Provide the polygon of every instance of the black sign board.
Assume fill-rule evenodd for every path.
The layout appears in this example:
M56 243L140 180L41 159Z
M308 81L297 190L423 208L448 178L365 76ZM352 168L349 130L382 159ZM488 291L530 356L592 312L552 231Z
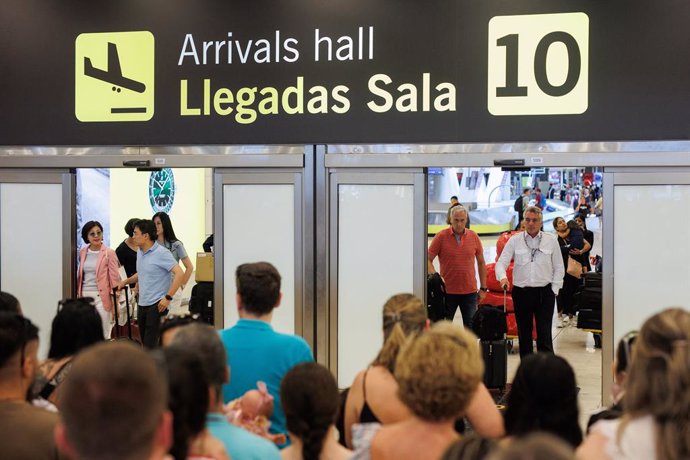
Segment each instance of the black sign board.
M4 0L0 8L0 145L122 145L489 142L668 140L687 139L690 132L690 3L684 0L669 0L661 4L644 0L478 0L251 0L152 0L84 1Z

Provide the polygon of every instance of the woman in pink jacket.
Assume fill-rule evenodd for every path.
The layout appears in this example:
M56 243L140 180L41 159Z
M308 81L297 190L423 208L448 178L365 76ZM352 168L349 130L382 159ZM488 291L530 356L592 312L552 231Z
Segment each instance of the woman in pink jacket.
M89 221L83 227L81 231L82 238L87 245L80 249L79 266L77 277L77 297L92 297L98 312L102 320L104 336L106 340L110 338L113 322L113 310L112 288L117 286L120 280L119 269L119 262L115 251L103 244L103 227L98 221Z

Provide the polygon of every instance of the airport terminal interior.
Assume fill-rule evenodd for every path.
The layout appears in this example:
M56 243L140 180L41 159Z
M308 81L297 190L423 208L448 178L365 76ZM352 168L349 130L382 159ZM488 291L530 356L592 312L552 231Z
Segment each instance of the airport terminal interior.
M584 194L591 211L586 220L587 227L594 234L594 243L590 253L593 258L602 257L602 209L593 209L603 189L602 172L596 168L529 168L516 171L497 168L432 168L428 169L427 235L429 243L438 231L447 227L446 218L451 197L455 196L469 211L472 230L480 236L487 264L497 260L496 244L501 234L514 230L517 224L517 214L514 209L515 198L525 189L529 189L529 204L533 205L544 195L544 231L555 232L551 222L558 216L571 221L577 214L577 205L580 194ZM126 237L123 231L124 224L132 217L150 218L154 212L165 211L169 213L177 235L191 256L203 252L202 244L213 232L213 195L212 170L208 168L167 168L153 171L111 168L79 168L76 173L77 230L90 219L104 223L104 241L114 248ZM573 364L580 388L581 418L586 421L589 414L602 405L602 379L601 342L590 329L578 329L575 321L566 327L559 327L559 318L555 313L553 332L555 351ZM515 342L508 361L508 383L512 380L519 361L516 336L508 339ZM187 311L194 283L190 281L184 289L181 307L172 313L179 314ZM372 233L385 225L383 220L369 222ZM360 369L364 363L356 359L353 363L345 361L344 366ZM352 376L344 375L339 383L343 388L348 386ZM462 325L462 317L458 309L454 323ZM81 236L77 233L74 245L81 246ZM377 334L373 341L380 340Z
M296 0L103 2L2 0L0 24L0 306L12 312L1 314L0 349L0 460L9 445L78 454L73 433L93 442L107 409L75 429L66 426L100 405L83 403L72 419L57 387L64 381L77 406L101 391L76 390L62 372L79 375L77 348L56 359L50 352L54 319L81 307L98 327L82 356L89 356L111 332L118 336L101 347L132 351L132 359L90 361L85 388L112 371L127 381L129 364L146 367L154 377L138 381L143 387L176 365L189 375L181 390L197 385L196 436L175 425L179 445L174 460L226 459L221 440L233 459L278 459L284 446L283 458L348 458L355 439L365 445L361 458L377 458L373 443L387 443L387 458L460 458L459 448L483 448L498 438L496 456L475 454L488 460L530 459L529 433L550 431L539 424L563 424L564 460L690 459L690 450L690 218L690 67L681 55L690 48L690 2L504 1L438 0L433 2ZM121 422L151 401L157 403L153 441L162 460L169 454L172 423L161 385L181 383L171 377L143 398L138 386L113 385L113 394L136 387L108 421ZM206 336L209 352L185 354L199 336L163 357L147 352L162 345L159 328L179 321L210 324L181 330ZM7 415L18 403L32 411L37 403L56 410L43 443L23 441L30 431ZM290 413L309 420L289 426L280 388L296 368L295 401L312 404L321 393L325 416L300 407ZM250 421L253 443L232 442L210 433L215 421L247 437L240 422ZM105 247L122 248L143 276L138 285ZM591 414L604 410L595 432L576 453ZM70 320L60 337L75 341L87 329ZM125 449L129 443L104 437L100 444ZM244 403L259 402L257 412L243 419ZM132 219L146 219L139 228L129 237ZM249 302L237 288L243 284L256 300ZM464 429L481 437L465 436L446 450ZM140 426L141 419L128 420L122 430ZM442 258L463 259L450 268ZM271 454L257 454L261 441ZM291 428L307 426L302 437Z

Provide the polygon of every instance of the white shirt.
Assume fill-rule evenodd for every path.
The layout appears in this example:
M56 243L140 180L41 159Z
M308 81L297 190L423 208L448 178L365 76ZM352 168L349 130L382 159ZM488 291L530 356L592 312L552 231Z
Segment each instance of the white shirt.
M630 420L626 426L620 438L618 433L621 419L609 420L602 420L593 425L591 432L602 434L606 439L605 453L613 460L639 459L652 460L656 459L656 446L655 425L652 416L647 415Z
M560 248L558 241L555 235L540 231L535 237L531 237L527 232L521 232L513 236L505 246L495 266L495 274L498 281L506 277L506 271L511 259L515 260L513 271L513 285L520 287L541 287L550 284L553 291L556 295L563 284L565 270Z

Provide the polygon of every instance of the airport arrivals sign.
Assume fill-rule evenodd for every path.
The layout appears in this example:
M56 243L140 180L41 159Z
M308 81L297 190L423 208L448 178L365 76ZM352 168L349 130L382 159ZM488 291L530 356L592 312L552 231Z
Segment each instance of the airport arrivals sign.
M595 2L582 0L426 0L253 0L249 2L218 0L156 0L80 1L4 0L0 10L0 145L145 145L224 144L597 141L687 139L690 132L690 32L686 25L690 6L685 0L669 0L664 6L641 0Z

